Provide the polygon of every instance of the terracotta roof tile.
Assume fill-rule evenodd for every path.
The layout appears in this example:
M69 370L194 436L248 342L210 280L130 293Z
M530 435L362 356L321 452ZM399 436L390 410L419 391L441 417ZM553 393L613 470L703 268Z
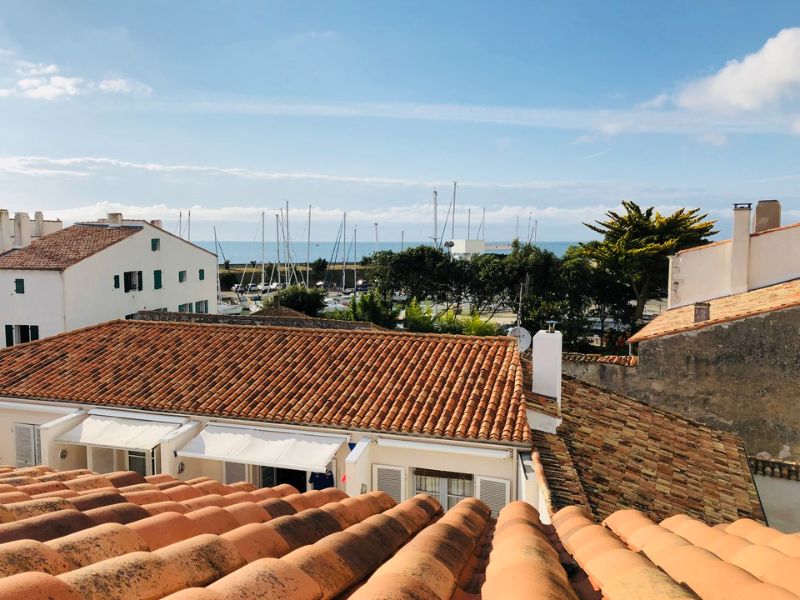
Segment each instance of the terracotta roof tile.
M571 362L598 363L619 365L629 367L634 367L638 365L638 357L631 355L615 355L591 354L572 352L566 352L562 354L563 360Z
M0 269L43 270L62 270L142 230L142 226L112 226L92 224L76 224L32 241L30 245L0 254Z
M33 398L178 413L237 417L270 422L328 426L487 441L522 443L531 441L525 413L519 357L509 339L367 331L306 330L165 322L115 321L0 351L0 393L5 396ZM67 488L112 485L105 477L91 477L66 481Z
M671 309L656 317L628 340L630 343L639 342L663 336L701 329L709 326L746 318L752 316L785 309L800 306L800 278L790 281L738 294L710 300L710 319L698 323L694 323L694 305L689 305Z
M679 512L703 519L712 524L748 517L763 521L764 515L749 468L742 441L733 434L719 431L643 403L564 376L562 392L563 421L556 437L537 433L534 448L538 442L546 481L553 481L551 492L554 509L569 503L583 503L582 490L595 517L604 518L621 508L636 508L658 520Z

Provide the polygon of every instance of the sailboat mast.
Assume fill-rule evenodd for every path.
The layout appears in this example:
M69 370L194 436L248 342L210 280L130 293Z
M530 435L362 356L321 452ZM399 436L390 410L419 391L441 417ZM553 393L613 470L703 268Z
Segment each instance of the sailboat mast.
M344 290L345 286L346 269L347 259L346 230L346 211L343 214L343 251L342 274L342 291Z
M287 199L286 204L286 211L284 219L284 239L286 246L285 250L286 260L286 267L287 277L286 275L287 286L291 284L291 280L294 273L294 266L292 262L290 245L289 240L289 203Z
M453 188L452 211L452 217L453 219L451 225L451 240L455 239L454 230L455 226L456 204L456 200L457 182L454 181Z
M191 210L189 210L188 213L188 218L187 235L188 241L191 242Z
M401 230L401 253L404 249L404 230Z
M480 239L486 239L485 228L485 214L486 210L484 206L483 211L481 225L481 232L483 237Z
M216 267L216 283L217 305L217 312L219 312L219 305L221 298L221 294L219 272L219 255L218 257L219 250L217 238L216 228L217 227L213 226L214 239L215 245L215 254L217 254Z
M262 210L261 219L262 223L261 240L261 276L262 292L264 288L265 278L265 214Z
M471 216L471 208L468 208L467 230L467 232L466 239L469 240L470 238Z
M437 190L433 190L433 224L434 230L433 241L434 247L438 248L438 214L437 203L438 195Z
M354 250L354 259L353 263L354 279L354 299L357 295L357 260L355 255L357 246L357 224L354 228L354 236L353 240Z
M311 216L312 206L309 204L308 215L307 240L307 251L306 274L306 288L310 287L310 258L311 236Z
M280 287L281 279L281 275L280 271L281 267L280 250L280 239L279 216L276 212L275 216L276 232L276 259L277 277L277 281L278 287Z
M179 236L182 240L183 238L182 219L182 211L180 211L179 214Z

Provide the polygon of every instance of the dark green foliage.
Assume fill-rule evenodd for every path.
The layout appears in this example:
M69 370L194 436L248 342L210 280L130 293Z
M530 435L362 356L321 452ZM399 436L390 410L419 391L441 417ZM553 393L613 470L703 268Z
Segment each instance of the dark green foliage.
M282 290L273 296L272 302L273 306L280 306L290 308L304 313L313 317L317 317L325 306L325 291L316 289L309 289L303 286L294 285Z

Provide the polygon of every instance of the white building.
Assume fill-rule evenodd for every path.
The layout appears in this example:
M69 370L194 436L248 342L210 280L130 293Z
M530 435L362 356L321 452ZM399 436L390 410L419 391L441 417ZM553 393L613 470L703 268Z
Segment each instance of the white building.
M733 234L731 239L683 250L670 258L668 304L670 309L733 295L800 278L800 223L781 227L781 207L777 200L758 201L754 216L749 203L735 204L733 211Z
M28 213L22 212L17 212L12 221L7 210L0 208L0 254L17 247L28 246L32 241L54 232L61 230L63 223L59 220L44 220L42 211L35 212L33 221L31 221Z
M161 229L159 222L123 220L118 212L101 222L77 224L48 234L45 225L36 226L36 231L46 233L40 237L31 235L29 220L18 213L15 221L13 238L0 236L13 246L0 253L0 324L3 329L0 345L10 346L133 314L140 310L166 310L184 312L217 312L216 275L216 256L209 252ZM4 236L9 221L2 211L0 215L0 225Z

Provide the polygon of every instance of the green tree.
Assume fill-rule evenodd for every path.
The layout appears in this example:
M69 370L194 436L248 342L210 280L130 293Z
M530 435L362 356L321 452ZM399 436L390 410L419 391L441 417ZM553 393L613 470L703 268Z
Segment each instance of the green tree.
M600 243L585 247L586 255L595 261L598 267L606 270L629 288L629 298L634 305L631 321L636 324L641 318L647 301L666 295L668 272L668 256L683 249L708 243L710 237L717 233L714 229L715 221L707 221L707 214L700 214L699 209L681 209L669 215L662 215L652 207L643 209L631 201L623 201L624 213L612 211L606 213L606 220L584 225L603 236Z
M272 306L281 306L293 309L304 313L313 317L317 317L325 306L325 294L324 290L314 289L309 289L304 286L295 285L286 288L280 291L273 296L272 301Z
M406 330L412 332L431 332L435 331L430 307L422 308L416 298L411 298L405 309L405 316L404 325Z
M229 272L230 272L231 268L231 263L229 259L225 259L223 263L224 269Z
M477 312L473 312L469 317L460 319L462 328L462 333L465 335L480 336L488 336L499 335L499 329L495 324L487 320L482 319Z
M328 266L328 261L323 258L319 258L314 261L310 263L311 277L311 282L309 282L313 285L318 281L324 280Z
M392 329L396 326L399 311L393 307L392 302L386 302L377 291L371 290L351 300L349 312L352 320L358 321L371 322L380 326Z

